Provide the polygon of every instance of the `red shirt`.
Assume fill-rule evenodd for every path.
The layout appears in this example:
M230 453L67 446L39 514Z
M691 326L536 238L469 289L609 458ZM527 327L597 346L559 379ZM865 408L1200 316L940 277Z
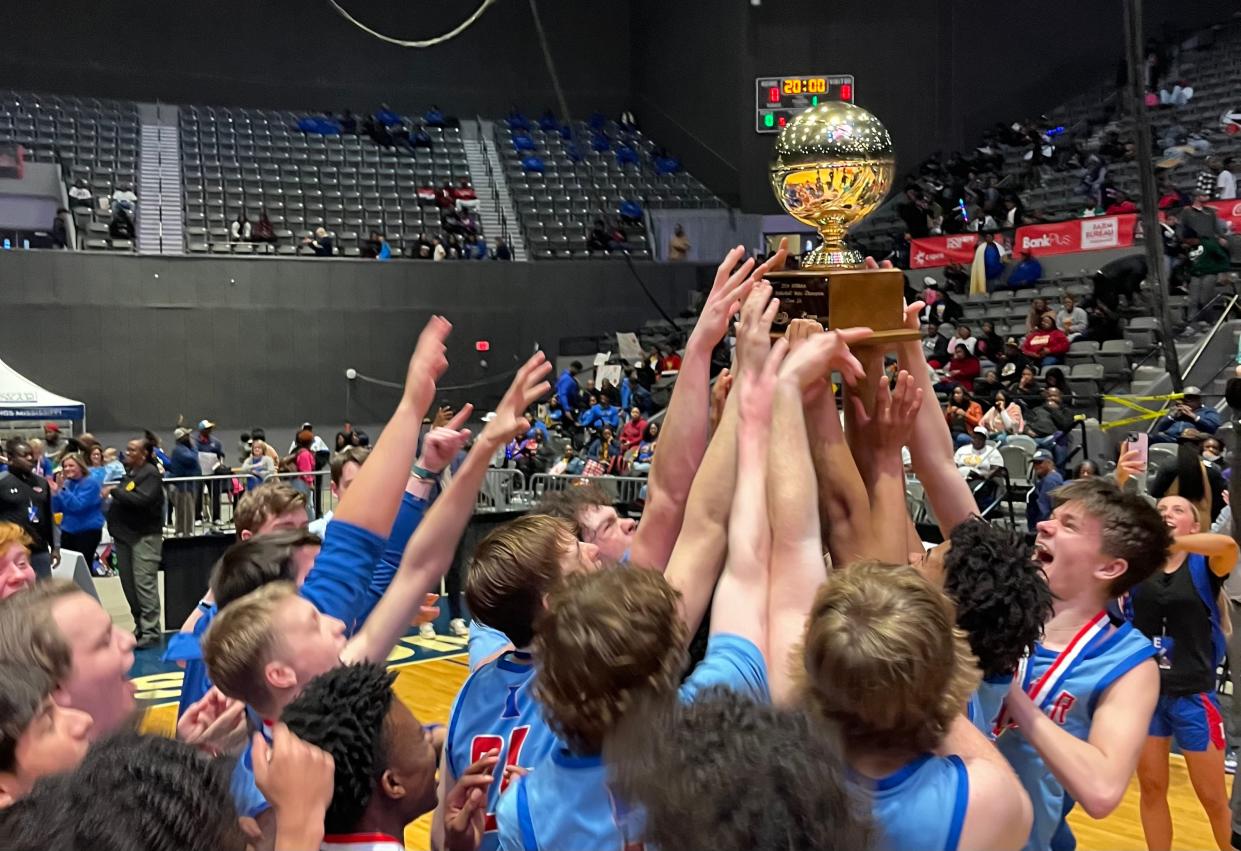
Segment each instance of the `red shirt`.
M953 359L949 361L945 368L948 377L951 382L959 384L972 393L975 378L980 375L980 362L976 356L967 356L961 359Z
M1058 329L1044 330L1039 329L1029 333L1022 342L1021 350L1030 357L1043 357L1043 351L1045 347L1051 355L1060 355L1068 351L1070 342L1065 334Z

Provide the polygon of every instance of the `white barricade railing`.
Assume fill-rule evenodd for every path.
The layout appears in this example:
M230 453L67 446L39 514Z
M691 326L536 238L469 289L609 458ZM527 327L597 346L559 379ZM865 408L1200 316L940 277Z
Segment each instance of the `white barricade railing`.
M529 502L526 490L525 476L520 470L491 468L487 470L484 481L476 499L476 512L506 511L526 507Z
M245 492L263 481L282 481L303 493L312 508L318 505L325 512L333 510L336 502L330 491L330 470L324 469L309 472L275 473L261 480L256 476L242 472L234 472L192 477L168 477L163 479L166 503L166 534L183 536L231 528L237 503Z
M532 503L538 501L546 491L562 491L575 486L586 484L593 484L598 486L612 498L613 502L621 504L632 504L641 500L641 493L647 482L647 478L623 476L596 476L537 474L532 477L530 491Z

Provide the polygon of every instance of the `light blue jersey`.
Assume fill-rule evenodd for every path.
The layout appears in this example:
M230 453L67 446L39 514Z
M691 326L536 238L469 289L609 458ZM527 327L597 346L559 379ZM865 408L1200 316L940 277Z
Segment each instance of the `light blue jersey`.
M1008 674L984 679L971 697L967 707L967 719L989 739L993 739L993 729L1006 695L1011 685L1012 675Z
M953 851L957 848L966 814L969 792L968 770L959 756L951 755L942 757L925 754L892 774L872 782L872 809L880 834L877 847L883 851Z
M548 726L532 693L534 667L529 653L510 651L474 671L465 681L451 709L444 748L444 758L454 778L459 778L469 765L493 748L500 750L494 781L488 791L486 832L480 845L480 851L495 851L499 844L495 814L496 803L507 784L503 771L505 766L514 765L529 768L542 762L559 743ZM471 644L478 626L477 622L471 630Z
M529 775L514 782L496 805L500 849L504 851L560 851L564 849L622 849L626 844L641 842L644 820L641 809L626 807L612 796L607 785L607 769L599 755L575 755L559 742L555 748ZM760 701L770 700L765 661L758 647L744 637L718 633L709 639L707 654L677 691L681 702L690 703L704 690L712 686L725 686Z
M505 634L486 625L477 620L472 620L469 627L468 650L468 658L470 670L474 671L484 662L502 650L512 646L512 642Z
M1051 720L1079 739L1088 739L1095 706L1108 687L1137 666L1155 655L1155 650L1150 641L1126 621L1114 629L1100 633L1070 670L1044 710ZM997 746L1016 772L1031 799L1034 815L1030 839L1025 847L1030 851L1046 851L1061 821L1065 790L1052 774L1039 754L1023 737L1019 728L1005 730L997 739ZM1039 644L1030 657L1023 686L1028 692L1031 683L1038 680L1058 657L1058 653Z

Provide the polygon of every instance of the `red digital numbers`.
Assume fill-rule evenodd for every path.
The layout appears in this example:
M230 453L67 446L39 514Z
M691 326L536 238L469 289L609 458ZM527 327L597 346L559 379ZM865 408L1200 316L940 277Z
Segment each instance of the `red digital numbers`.
M852 86L848 83L844 83L840 85L840 100L848 102L852 102Z
M778 103L780 100L780 91L778 87L770 87L768 91L768 98L770 103Z

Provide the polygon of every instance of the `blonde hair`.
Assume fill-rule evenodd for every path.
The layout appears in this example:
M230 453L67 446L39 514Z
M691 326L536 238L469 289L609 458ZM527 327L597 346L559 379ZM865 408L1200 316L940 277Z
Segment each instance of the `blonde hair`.
M277 481L262 484L245 493L238 502L234 515L234 525L238 534L245 530L255 534L264 523L295 508L305 509L306 499L302 493L282 482Z
M535 619L543 607L543 597L561 575L560 560L567 546L577 540L567 521L547 515L528 514L499 527L485 537L477 548L467 574L465 593L470 612L484 624L502 632L519 648L528 646L532 638Z
M54 578L37 583L33 586L0 602L0 658L44 671L57 685L66 680L72 669L72 652L53 616L53 608L57 602L72 595L86 593L71 581Z
M674 692L686 665L686 628L678 612L679 594L658 571L611 566L595 572L570 574L549 594L546 607L537 619L533 647L538 662L533 689L552 729L578 753L597 753L604 740L640 699L668 697Z
M267 689L263 670L271 654L274 638L272 624L275 611L280 604L296 595L296 589L292 582L280 581L267 584L232 602L217 614L202 640L203 657L212 681L226 695L256 707L266 706L270 694Z
M19 543L29 551L33 542L29 535L21 527L14 523L8 522L0 522L0 551L6 550L10 544Z
M955 627L955 610L950 600L908 565L894 566L871 561L856 563L832 575L819 589L807 620L798 675L805 704L814 712L837 727L844 743L869 751L930 751L939 745L981 679L965 633Z

